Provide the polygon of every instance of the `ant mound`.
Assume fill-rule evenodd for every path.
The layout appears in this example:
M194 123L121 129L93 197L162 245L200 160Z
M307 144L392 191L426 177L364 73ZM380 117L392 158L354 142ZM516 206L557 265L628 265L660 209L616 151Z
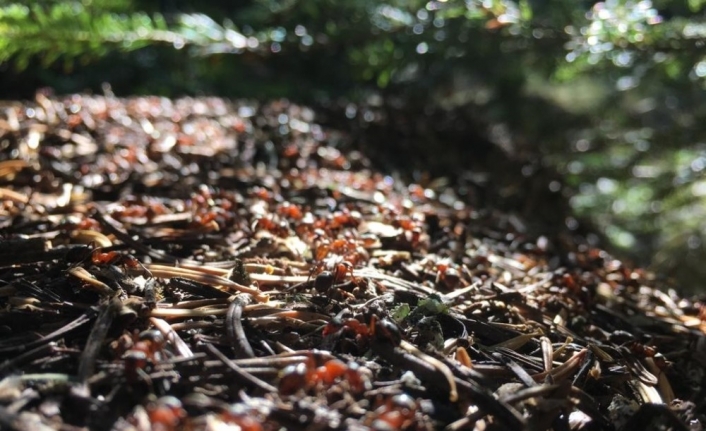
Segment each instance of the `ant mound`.
M0 371L0 427L4 429L181 430L349 429L353 430L518 429L627 430L650 424L656 429L703 429L705 409L706 345L704 303L656 289L650 276L589 245L558 246L553 236L530 235L518 217L479 207L460 190L440 182L406 183L380 170L360 151L350 150L346 134L317 125L312 110L282 101L261 105L217 99L116 98L76 95L58 99L38 95L34 103L7 103L0 108Z

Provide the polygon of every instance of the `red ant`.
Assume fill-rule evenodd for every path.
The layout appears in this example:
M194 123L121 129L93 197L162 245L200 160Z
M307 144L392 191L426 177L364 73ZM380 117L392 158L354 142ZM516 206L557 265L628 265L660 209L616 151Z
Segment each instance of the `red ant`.
M422 240L422 234L423 230L422 225L422 221L417 219L417 217L410 217L410 216L395 214L391 221L392 226L400 228L404 231L404 239L412 248L416 248Z
M438 284L443 283L445 287L451 290L455 289L461 281L460 274L457 268L453 266L446 262L440 262L436 264L437 271L436 282L437 286Z
M342 283L349 274L355 280L353 273L353 268L363 262L369 259L367 252L355 240L347 238L339 238L332 241L324 238L320 243L315 245L315 263L312 268L310 275L314 274L321 271L332 273L334 277L334 283Z
M324 327L322 335L327 336L343 330L349 330L356 334L357 337L364 337L366 338L375 336L387 339L398 345L401 338L399 330L392 322L386 319L379 320L377 316L373 315L368 325L365 324L354 318L343 320L335 318Z
M159 330L154 329L141 332L138 336L133 335L132 337L125 335L120 338L116 343L116 350L124 350L122 357L124 363L126 379L131 382L139 381L138 377L143 377L143 380L147 380L145 374L145 369L158 363L164 359L164 348L166 343L163 335Z
M374 411L368 421L372 429L379 430L401 430L406 429L413 425L417 407L416 401L408 395L403 393L387 399Z
M140 262L132 255L121 253L117 251L102 252L103 248L95 248L91 254L91 260L94 265L120 265L131 268L135 268L140 266Z
M100 227L100 225L95 219L87 217L83 219L75 226L79 229L82 230L98 230Z
M285 217L295 220L301 220L304 216L304 215L301 209L298 205L286 202L279 206L277 210L279 214Z
M258 186L257 186L253 188L251 192L253 197L260 199L264 201L269 201L274 197L274 193L266 188Z
M305 362L285 367L281 375L279 383L279 390L282 395L291 395L295 393L300 389L310 389L320 387L327 388L332 386L337 382L346 382L352 393L359 394L370 388L370 383L368 378L357 363L351 362L347 364L337 359L332 359L317 367L313 357L309 357Z
M102 247L97 247L91 252L90 259L93 264L99 266L110 265L121 266L124 268L129 268L133 269L137 268L141 268L144 274L151 277L150 271L142 265L142 263L136 258L130 254L118 252L113 250L104 252Z
M328 227L332 229L337 229L341 227L357 227L361 222L362 217L360 213L356 211L342 210L344 211L340 211L334 212L330 219Z
M276 236L285 237L289 236L290 232L289 223L287 220L281 219L278 215L269 214L269 215L256 218L251 226L252 231L263 230L267 231Z
M179 429L187 415L180 400L172 396L164 396L155 401L150 402L146 407L147 417L149 420L150 429L153 431L175 431ZM130 420L136 426L138 421L136 417L131 417Z
M236 425L240 431L262 431L263 427L257 418L253 417L252 413L248 412L239 405L233 405L235 406L230 406L219 415L219 417L226 425Z
M665 357L660 353L659 353L655 347L642 344L636 341L629 341L626 346L633 354L647 358L652 358L655 364L658 368L662 370L666 369L669 365L669 363Z
M658 353L655 347L642 344L636 341L631 341L627 343L627 346L634 354L646 357L653 357Z
M402 335L398 327L393 323L386 319L379 320L377 316L373 315L368 325L362 323L356 319L352 318L343 321L336 318L325 326L322 333L324 337L338 333L342 334L349 333L353 333L359 349L366 350L369 342L374 338L378 340L383 340L396 346L402 341Z
M352 318L342 321L335 319L324 327L322 334L324 337L343 330L348 330L354 333L358 337L369 337L371 331L371 327L362 323L359 320Z

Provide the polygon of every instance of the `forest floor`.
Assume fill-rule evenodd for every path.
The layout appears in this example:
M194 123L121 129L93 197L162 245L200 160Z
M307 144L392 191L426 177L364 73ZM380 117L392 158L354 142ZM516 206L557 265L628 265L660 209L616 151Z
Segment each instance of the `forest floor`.
M51 99L39 94L36 101L2 105L0 116L0 428L19 430L315 430L552 429L559 430L702 429L706 419L706 304L655 288L650 275L585 244L557 247L552 237L528 235L517 216L470 205L461 192L440 182L413 184L374 169L366 154L341 144L347 134L317 125L314 111L282 101L260 105L216 99L120 98L77 95Z

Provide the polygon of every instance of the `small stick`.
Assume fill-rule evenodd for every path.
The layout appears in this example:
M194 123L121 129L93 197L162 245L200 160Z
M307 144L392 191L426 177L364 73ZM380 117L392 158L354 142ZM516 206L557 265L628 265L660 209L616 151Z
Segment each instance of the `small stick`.
M551 342L548 337L542 336L540 339L540 343L542 351L544 366L544 372L551 373L553 365L553 346Z
M295 328L299 328L310 331L320 330L323 325L308 322L290 317L282 316L278 317L268 316L258 317L250 318L249 322L253 325L275 328L281 328L288 325Z
M555 382L558 382L566 378L579 368L580 365L589 350L584 348L580 351L575 353L574 355L561 365L553 369L550 373L544 372L539 373L532 376L534 380L538 382L543 380L547 375L551 375Z
M12 160L7 160L0 162L0 177L5 177L20 171L23 169L32 166L28 162L18 159L10 159Z
M250 301L249 297L242 295L237 295L228 308L225 320L226 335L230 341L236 358L252 358L256 356L245 334L242 322L243 309Z
M290 318L300 320L305 322L312 321L320 320L328 322L331 319L330 316L318 313L301 310L278 310L270 314L266 317L281 318Z
M5 200L5 199L13 201L20 203L25 204L29 202L29 197L19 192L10 189L4 188L0 188L0 199Z
M455 300L459 297L478 289L483 283L479 281L470 285L460 289L455 290L449 293L441 296L442 302L446 303L451 302Z
M197 300L181 301L172 305L170 304L160 304L160 308L167 309L173 308L176 309L198 309L203 307L214 306L228 305L229 303L228 298L217 298L215 299L201 299Z
M23 352L31 349L35 347L49 342L61 337L87 323L95 317L98 311L90 309L74 320L53 332L41 338L25 344L4 347L0 347L0 354L8 353L18 351Z
M111 240L105 235L99 232L92 230L76 230L71 232L70 236L73 241L79 244L91 244L93 243L100 247L107 248L113 245Z
M510 339L491 346L491 349L506 348L512 350L518 350L527 343L532 340L537 336L542 334L542 332L534 332L532 333L524 334L514 337Z
M79 361L78 376L79 381L86 382L88 378L94 374L95 362L115 315L120 308L122 302L117 298L115 298L108 303L101 306L102 310L98 316L89 335Z
M38 358L46 356L51 353L56 346L56 343L51 342L45 345L41 345L31 350L25 352L0 364L0 374L4 373L8 370L10 370L22 364Z
M248 275L252 280L265 285L285 283L303 283L307 281L311 277L302 275L297 276L297 275L290 276L286 275L273 275L261 273L249 273Z
M71 275L86 283L86 287L100 294L107 296L111 296L115 295L115 291L106 284L97 279L90 273L85 269L81 267L75 267L68 270L67 272Z
M451 371L447 365L437 359L430 356L422 352L413 345L403 340L401 341L399 346L395 346L386 340L373 340L372 347L373 352L374 352L393 365L409 369L419 376L422 381L427 381L429 385L433 385L438 389L446 385L449 393L449 401L454 402L458 401L458 394L455 380ZM446 382L447 385L439 384L439 380ZM438 378L440 373L443 377L442 379Z
M559 384L543 384L541 385L537 385L520 390L508 396L502 397L502 401L508 404L513 404L535 397L543 397L550 394L562 386Z
M195 356L191 350L188 346L171 327L167 322L161 319L154 317L150 317L150 322L164 335L165 339L172 343L178 352L181 356L189 358Z
M284 352L280 354L267 357L261 357L240 359L232 361L241 367L256 366L272 366L281 367L295 363L299 363L307 360L307 358L312 357L320 361L325 361L336 358L329 352L327 351L312 349L314 350L302 350L291 352Z
M363 269L353 270L353 276L357 277L383 281L393 284L393 286L385 285L387 287L397 290L401 290L416 291L426 295L437 294L438 292L434 289L415 283L383 273L376 271Z
M157 250L143 244L141 241L133 239L131 235L120 230L118 221L107 215L102 214L97 208L94 208L90 215L101 224L101 225L107 232L112 234L121 241L137 250L142 252L157 260L174 263L179 260L161 250Z
M470 413L465 417L447 426L445 430L454 430L469 429L468 426L486 415L493 415L495 419L504 426L502 429L515 430L522 430L526 429L526 423L522 415L504 401L497 399L483 387L472 380L462 379L457 377L457 383L462 392L470 394L471 401L477 405L479 410Z
M277 393L277 388L265 382L246 371L237 365L211 344L207 344L206 348L211 354L217 358L236 374L236 375L242 382L251 384L268 393Z
M202 265L180 262L179 267L217 276L223 276L227 275L230 270L229 269L221 268L209 265L210 264Z
M496 358L507 366L518 378L525 386L529 387L533 387L537 385L530 374L516 362L514 360L499 353L494 353L492 357Z
M227 309L209 309L169 308L157 308L150 311L150 317L162 318L166 319L173 318L185 318L200 317L219 316L227 314Z
M269 296L263 293L256 288L245 286L227 279L223 277L201 272L197 270L157 264L149 264L144 266L156 277L167 278L180 277L203 283L212 285L217 288L222 286L226 289L218 289L224 291L235 291L241 293L251 294L258 302L268 302Z
M449 394L449 400L455 403L458 399L458 394L454 377L449 367L441 361L421 351L415 346L407 341L401 340L400 347L409 353L431 365L440 372L448 381L450 391Z

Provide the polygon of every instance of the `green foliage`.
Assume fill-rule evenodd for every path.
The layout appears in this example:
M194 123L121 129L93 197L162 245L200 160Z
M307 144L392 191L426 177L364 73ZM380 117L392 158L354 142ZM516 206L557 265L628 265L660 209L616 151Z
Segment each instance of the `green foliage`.
M179 14L169 29L166 19L159 13L150 14L131 10L134 6L128 1L85 0L81 1L58 1L36 2L29 6L17 3L0 4L0 62L11 60L18 70L24 70L35 56L40 58L42 67L48 67L62 58L68 68L76 61L86 63L107 55L112 51L133 51L153 45L166 44L178 49L188 45L198 47L200 54L212 54L218 52L239 53L248 48L248 39L234 29L231 23L219 24L204 14Z
M391 316L394 321L399 324L406 319L410 312L410 307L408 303L403 302L396 306L392 311Z
M48 66L63 57L67 61L76 59L86 61L108 54L111 44L126 49L136 49L144 46L148 41L147 37L138 37L138 31L148 33L153 37L156 31L165 29L164 22L158 18L154 20L141 12L129 16L121 15L104 10L93 16L93 8L81 2L38 2L28 6L17 4L3 5L0 9L0 61L13 60L16 68L21 70L27 67L33 56L40 56L43 66Z

